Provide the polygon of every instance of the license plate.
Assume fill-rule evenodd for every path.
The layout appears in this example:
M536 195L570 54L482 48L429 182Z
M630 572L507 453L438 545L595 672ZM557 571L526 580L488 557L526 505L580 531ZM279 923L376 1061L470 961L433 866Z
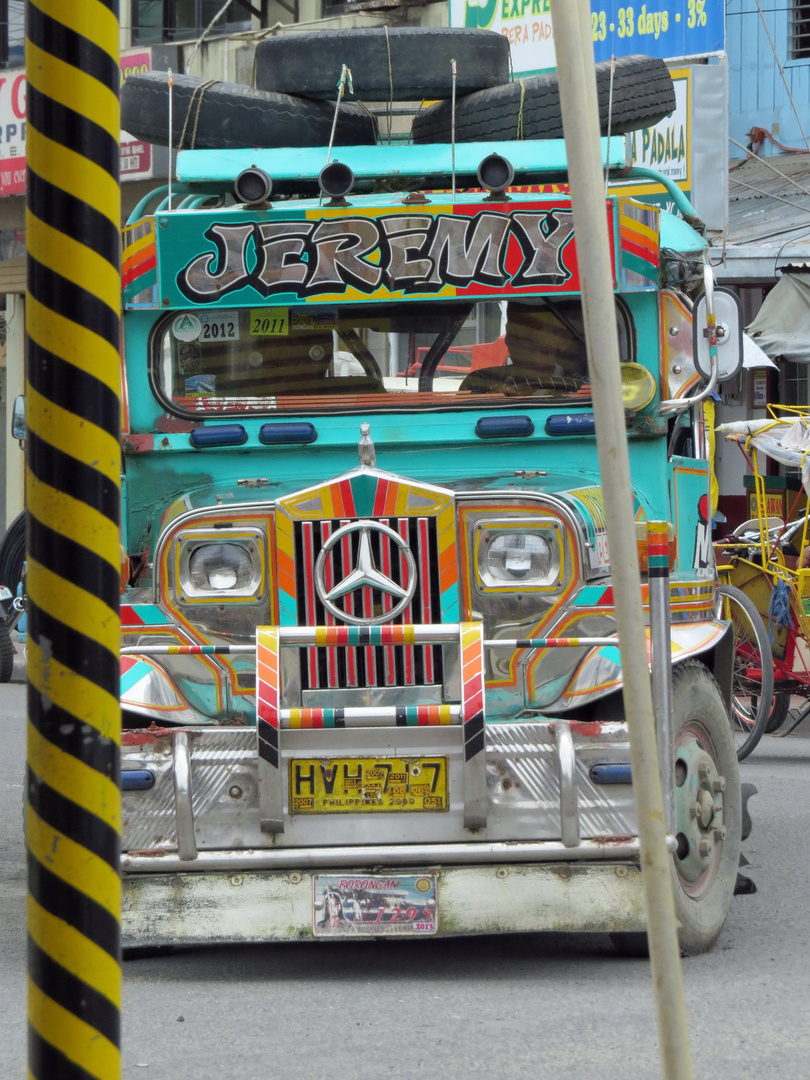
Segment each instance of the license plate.
M437 925L436 874L409 875L315 875L314 880L314 908L313 927L315 936L330 937L355 936L363 934L393 936L436 934Z
M411 758L293 758L289 764L289 806L291 814L426 812L447 811L449 806L447 758L443 756Z

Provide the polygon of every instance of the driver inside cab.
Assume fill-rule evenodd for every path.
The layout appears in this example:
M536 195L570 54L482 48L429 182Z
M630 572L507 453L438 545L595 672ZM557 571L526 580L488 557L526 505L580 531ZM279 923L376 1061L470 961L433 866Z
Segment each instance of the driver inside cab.
M579 298L542 300L538 303L508 302L506 309L505 339L508 355L505 366L483 368L472 372L463 382L460 389L480 393L501 393L507 395L524 395L542 389L575 391L588 380L587 358L582 308Z

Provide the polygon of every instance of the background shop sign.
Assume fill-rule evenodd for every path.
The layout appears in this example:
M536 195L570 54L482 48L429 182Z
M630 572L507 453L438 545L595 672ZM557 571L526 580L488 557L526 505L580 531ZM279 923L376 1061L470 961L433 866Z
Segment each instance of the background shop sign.
M628 4L625 0L591 0L592 31L596 61L638 53L665 59L677 59L715 54L724 50L724 0L653 0L649 2ZM514 73L517 77L552 71L556 66L549 0L449 0L451 26L488 28L507 36L510 41Z
M24 71L6 71L0 75L0 195L18 195L25 193L26 163L26 77ZM155 161L155 148L122 132L120 144L121 150L120 167L122 181L152 178L159 163ZM152 70L151 50L142 50L121 57L122 82L126 74ZM165 161L162 169L165 175Z

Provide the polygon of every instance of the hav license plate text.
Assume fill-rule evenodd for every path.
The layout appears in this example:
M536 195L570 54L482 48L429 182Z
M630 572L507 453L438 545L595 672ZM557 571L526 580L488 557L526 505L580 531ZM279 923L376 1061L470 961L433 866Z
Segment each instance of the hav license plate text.
M289 810L293 814L424 812L446 811L449 805L447 757L442 756L426 758L336 758L292 759L289 764Z
M316 936L333 937L368 934L389 936L435 934L437 929L436 875L428 873L409 875L315 875L314 880L314 908L313 928Z

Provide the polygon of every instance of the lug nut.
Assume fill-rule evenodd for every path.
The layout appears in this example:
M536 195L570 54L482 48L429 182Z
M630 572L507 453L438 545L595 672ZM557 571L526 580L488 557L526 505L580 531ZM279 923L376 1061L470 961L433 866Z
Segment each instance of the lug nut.
M712 782L712 790L716 793L721 793L725 791L725 779L722 777L717 777Z
M698 774L699 778L703 780L708 779L710 772L710 767L708 763L702 760L698 765Z
M698 849L699 855L703 857L710 855L713 848L713 843L708 837L704 837L699 840Z
M722 825L718 826L715 826L712 831L714 839L718 841L725 840L727 833L726 827Z

